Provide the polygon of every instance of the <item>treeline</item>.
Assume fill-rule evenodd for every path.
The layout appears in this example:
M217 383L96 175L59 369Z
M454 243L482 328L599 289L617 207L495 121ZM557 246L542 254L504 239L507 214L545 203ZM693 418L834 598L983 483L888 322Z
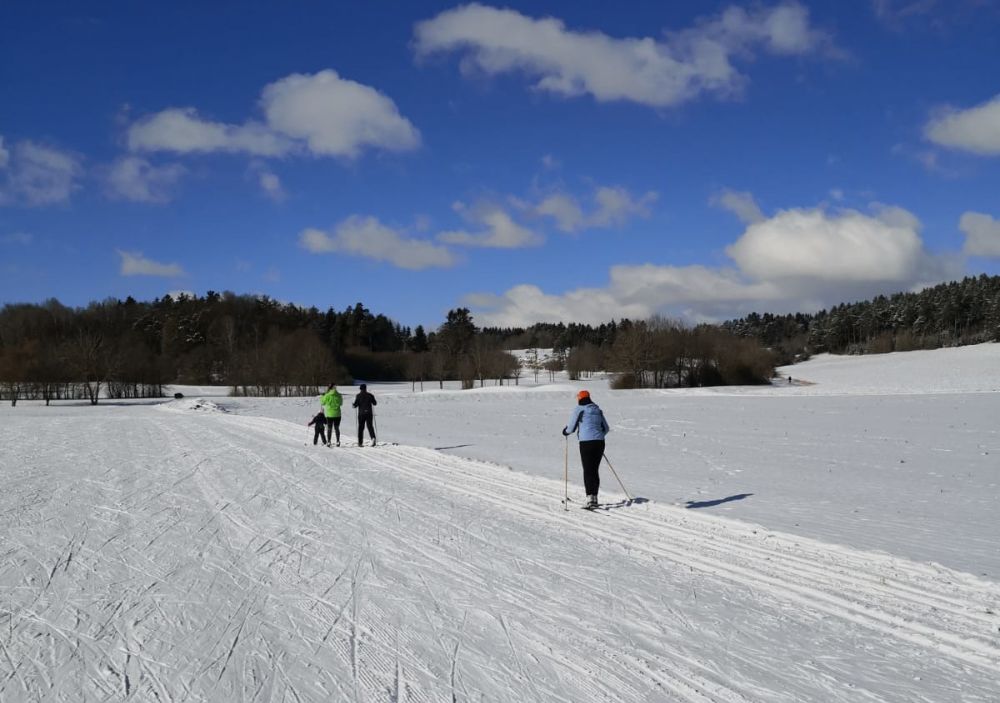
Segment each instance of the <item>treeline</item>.
M989 276L985 274L931 287L915 293L899 293L866 301L840 305L813 314L776 315L755 313L741 319L725 322L722 327L733 334L754 339L776 352L779 365L801 360L815 353L862 354L937 348L1000 341L1000 276Z
M378 381L462 379L465 386L486 378L506 379L517 375L518 362L500 349L498 338L478 333L466 308L455 310L437 331L427 334L420 325L413 331L358 304L340 311L298 307L265 297L209 292L203 297L163 297L150 302L112 299L93 303L84 308L70 308L53 299L41 304L9 304L0 309L0 397L16 403L17 399L87 399L95 405L101 397L136 398L163 396L164 384L229 385L234 395L278 396L314 394L329 383L350 384L356 378Z
M573 378L600 370L618 373L620 387L765 382L770 375L769 358L757 345L713 327L689 329L661 320L612 322L596 326L574 324L539 324L526 329L477 328L467 308L452 309L437 330L409 329L358 304L341 311L283 304L268 297L209 292L203 297L162 297L149 302L110 299L73 309L51 299L41 304L9 304L0 309L0 399L80 399L160 397L168 384L229 386L234 395L263 396L312 395L329 383L350 384L355 379L419 383L458 380L464 389L491 380L518 383L522 365L508 350L519 348L554 348L555 354L545 363L529 364L551 376L565 368Z
M613 321L595 326L577 323L537 323L527 328L505 328L487 327L480 330L483 335L501 341L504 347L510 349L552 348L560 353L588 344L599 347L608 347L614 343L620 325L630 323L626 320L621 323Z
M598 345L587 342L570 350L566 357L565 366L570 379L585 378L600 370L607 370L616 374L612 384L616 388L652 388L763 384L769 382L774 373L774 355L754 340L740 337L714 326L704 324L691 329L675 321L656 317L649 320L633 322L626 319L618 323L613 342Z

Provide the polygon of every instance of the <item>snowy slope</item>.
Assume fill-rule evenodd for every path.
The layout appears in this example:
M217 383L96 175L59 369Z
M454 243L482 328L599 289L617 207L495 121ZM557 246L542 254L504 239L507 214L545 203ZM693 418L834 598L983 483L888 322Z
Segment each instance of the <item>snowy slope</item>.
M817 371L817 361L784 369L795 377L816 376L815 385L625 391L609 391L604 379L536 386L489 386L469 391L438 390L434 383L413 394L410 384L371 386L380 401L376 418L383 438L511 467L518 472L562 481L565 445L560 433L574 404L575 389L588 387L612 424L607 453L631 493L662 502L693 506L767 527L867 550L879 550L1000 580L1000 393L979 392L1000 377L1000 344L927 352L818 360L832 379ZM232 411L305 423L317 405L315 399L232 399ZM874 389L900 388L893 379L893 362L907 363L910 380L905 393L874 393ZM579 491L579 461L575 441L569 446L573 489ZM356 429L348 406L343 429L349 437ZM615 479L605 467L604 489L615 488ZM954 388L943 384L942 378L954 378ZM961 369L961 373L942 374L944 368ZM341 388L349 402L354 390Z
M855 357L848 357L823 354L803 363L779 369L779 375L815 384L799 388L802 393L879 394L999 392L1000 388L1000 344L982 344L950 349L927 350Z
M409 393L409 386L376 387L381 435L399 446L328 449L310 444L315 400L187 399L181 402L0 406L0 700L411 701L1000 701L1000 580L996 515L1000 495L995 393L868 394L886 375L883 367L851 389L801 397L799 387L708 392L613 392L589 383L614 424L608 454L640 503L593 513L562 506L564 450L569 449L570 496L580 498L578 458L557 434L572 406L573 386ZM605 467L602 496L610 502L623 497ZM914 375L914 387L940 363L939 358ZM345 444L352 444L353 420L345 419Z

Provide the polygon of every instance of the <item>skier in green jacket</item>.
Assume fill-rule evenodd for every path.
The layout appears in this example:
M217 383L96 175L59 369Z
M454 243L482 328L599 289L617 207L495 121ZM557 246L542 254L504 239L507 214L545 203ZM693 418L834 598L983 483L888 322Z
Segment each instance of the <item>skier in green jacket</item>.
M340 435L341 409L343 400L341 395L338 391L335 386L331 384L326 392L321 398L321 404L326 418L327 432L327 437L330 444L327 446L332 446L334 439L334 431L336 435L336 446L340 446Z

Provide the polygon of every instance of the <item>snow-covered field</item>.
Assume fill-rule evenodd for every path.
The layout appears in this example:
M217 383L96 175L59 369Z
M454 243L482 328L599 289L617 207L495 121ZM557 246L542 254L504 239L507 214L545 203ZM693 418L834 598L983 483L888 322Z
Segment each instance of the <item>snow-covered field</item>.
M1000 685L1000 344L859 358L822 357L781 371L796 380L764 388L610 392L604 380L457 391L374 385L380 439L395 446L314 448L306 423L319 407L314 399L270 400L199 396L163 403L0 406L0 700L325 701L998 701ZM582 498L577 447L560 436L577 387L589 387L613 426L607 455L637 503L593 513L562 506L564 461L568 450L571 498ZM624 497L607 465L602 470L602 499L612 502ZM356 443L349 411L343 425L345 445Z

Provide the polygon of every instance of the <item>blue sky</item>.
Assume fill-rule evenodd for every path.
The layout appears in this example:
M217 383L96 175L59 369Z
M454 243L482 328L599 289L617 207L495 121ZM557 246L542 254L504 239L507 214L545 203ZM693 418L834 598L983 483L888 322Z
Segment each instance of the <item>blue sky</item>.
M803 311L978 273L1000 273L1000 3L988 0L669 3L527 2L503 4L290 2L286 3L4 3L0 18L0 302L40 301L51 296L73 306L110 296L148 299L171 291L260 293L298 304L341 309L358 301L405 324L437 326L451 307L469 306L480 325L602 320L663 314L699 322L756 311Z

